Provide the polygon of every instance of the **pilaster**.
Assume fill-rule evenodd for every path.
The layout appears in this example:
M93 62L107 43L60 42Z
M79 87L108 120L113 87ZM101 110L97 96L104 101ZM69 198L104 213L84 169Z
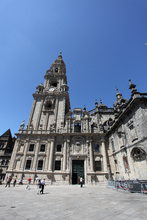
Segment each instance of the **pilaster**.
M53 161L54 147L54 140L51 140L50 149L49 162L49 171L53 171Z
M34 172L37 168L37 163L38 155L39 147L40 143L38 141L36 145L36 146L34 159L32 169Z
M49 154L50 148L51 143L49 141L46 147L46 154L45 167L45 171L49 170L48 169L49 164L49 160L50 152Z
M67 170L66 169L67 161L67 142L65 139L64 143L63 156L63 171Z
M11 171L13 170L16 158L17 151L19 142L17 141L16 140L15 144L11 158L8 170Z
M26 160L26 155L28 150L29 142L27 139L25 146L24 153L21 165L20 166L20 170L24 171L22 170L26 169L24 168Z
M94 171L93 158L93 152L92 145L92 141L91 139L89 143L89 147L90 161L90 171L93 172Z
M103 170L104 172L108 172L107 161L106 148L104 140L102 140L101 145L101 152L103 156Z

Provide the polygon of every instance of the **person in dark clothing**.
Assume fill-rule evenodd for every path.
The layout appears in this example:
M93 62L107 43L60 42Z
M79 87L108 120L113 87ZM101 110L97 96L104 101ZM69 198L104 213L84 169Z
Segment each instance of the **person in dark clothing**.
M8 176L10 177L6 180L6 184L5 187L7 187L8 186L9 188L12 180L12 176Z
M41 188L40 193L43 194L44 190L45 183L45 179L42 179L41 182Z
M17 180L17 176L14 177L13 186L15 187Z

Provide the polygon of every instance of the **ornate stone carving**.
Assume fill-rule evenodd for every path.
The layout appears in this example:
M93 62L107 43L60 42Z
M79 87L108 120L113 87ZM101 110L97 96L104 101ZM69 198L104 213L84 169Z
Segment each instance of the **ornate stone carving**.
M80 142L76 142L76 144L74 148L77 153L79 153L81 150L81 146Z

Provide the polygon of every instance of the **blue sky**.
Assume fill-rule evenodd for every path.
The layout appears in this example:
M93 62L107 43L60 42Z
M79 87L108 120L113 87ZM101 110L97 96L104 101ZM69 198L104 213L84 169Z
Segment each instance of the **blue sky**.
M17 133L20 123L25 119L27 123L33 101L32 94L39 83L43 82L45 72L56 58L61 50L67 69L67 73L71 104L71 108L86 106L88 110L94 108L95 99L102 98L103 103L111 107L115 100L115 87L119 88L125 98L130 98L128 79L132 79L140 92L147 92L146 84L147 80L147 45L143 44L147 41L147 0L41 0L0 0L0 83L0 99L1 103L0 112L0 135L10 127L12 134Z

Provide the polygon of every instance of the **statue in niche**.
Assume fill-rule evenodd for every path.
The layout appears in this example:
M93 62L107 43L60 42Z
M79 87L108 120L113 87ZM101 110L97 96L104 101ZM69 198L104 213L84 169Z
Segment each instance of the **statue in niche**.
M23 120L21 124L20 123L20 127L19 130L23 130L25 126L25 120Z
M33 130L33 124L31 123L29 127L30 130Z
M57 124L54 123L50 125L50 132L55 132L55 125Z
M81 143L80 142L76 142L75 149L75 150L77 153L81 151Z

